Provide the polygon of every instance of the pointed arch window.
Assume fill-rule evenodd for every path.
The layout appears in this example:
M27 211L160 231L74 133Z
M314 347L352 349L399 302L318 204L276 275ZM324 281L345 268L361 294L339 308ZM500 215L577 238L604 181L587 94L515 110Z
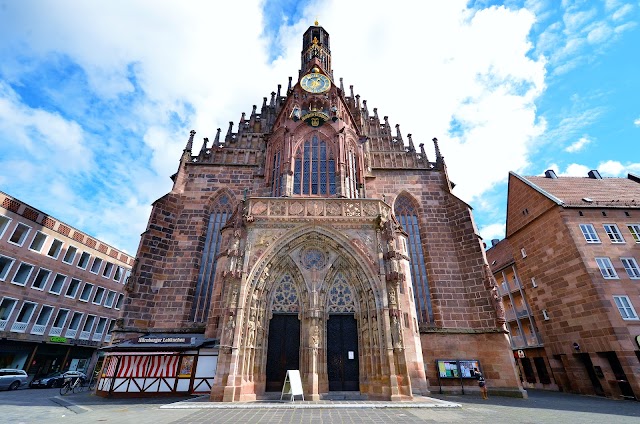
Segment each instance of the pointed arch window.
M191 312L191 319L195 322L206 322L207 320L212 296L214 291L215 278L217 259L220 250L221 238L221 230L231 216L233 209L231 198L227 194L223 194L217 199L209 217L203 254L197 280L195 294Z
M408 247L411 264L411 271L414 288L414 297L417 310L417 314L421 322L433 322L433 315L431 299L427 276L419 225L418 216L415 204L409 196L405 195L401 195L395 200L394 210L397 218L400 222L404 230L408 235Z
M358 188L357 183L357 159L355 154L353 151L349 151L347 155L347 165L346 188L346 193L347 197L352 198L358 198L359 196Z
M299 150L295 160L294 171L294 182L293 193L307 195L331 195L336 194L335 160L325 141L320 141L316 135L311 140L307 140Z
M273 160L273 167L271 179L272 185L272 197L278 197L282 195L282 184L281 161L281 152L277 151L274 155Z

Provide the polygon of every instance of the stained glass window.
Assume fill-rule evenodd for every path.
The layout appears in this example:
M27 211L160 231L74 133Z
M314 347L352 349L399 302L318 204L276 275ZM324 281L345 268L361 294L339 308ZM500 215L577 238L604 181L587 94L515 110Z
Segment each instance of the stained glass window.
M332 155L325 141L320 141L316 135L310 140L304 142L295 159L294 170L294 183L293 194L319 195L336 194L335 177L335 160L329 159ZM329 183L327 187L327 180Z
M205 322L207 321L211 299L214 289L216 268L217 263L216 259L220 249L221 239L221 230L228 220L232 213L232 202L228 195L224 194L217 199L214 206L208 221L207 232L203 254L200 269L198 275L194 299L191 312L191 317L194 322Z
M408 235L408 247L411 265L411 271L414 288L414 297L417 310L417 314L421 322L433 322L433 314L425 263L416 208L410 197L406 195L401 195L395 200L394 211L404 230Z

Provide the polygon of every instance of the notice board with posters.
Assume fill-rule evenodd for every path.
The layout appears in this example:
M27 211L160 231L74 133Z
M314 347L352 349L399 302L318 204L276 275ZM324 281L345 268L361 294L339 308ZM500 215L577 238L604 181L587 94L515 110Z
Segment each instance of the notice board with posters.
M470 378L475 378L472 371L476 368L480 371L480 364L478 360L471 359L473 360L437 360L436 365L438 372L439 378L447 379Z

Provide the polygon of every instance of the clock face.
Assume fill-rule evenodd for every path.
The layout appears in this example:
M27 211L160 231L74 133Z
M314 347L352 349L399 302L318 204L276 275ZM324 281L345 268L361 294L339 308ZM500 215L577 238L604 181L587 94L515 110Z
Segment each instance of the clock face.
M326 91L330 89L331 83L328 77L324 75L317 73L311 73L302 77L300 83L302 88L307 91L313 93L321 93Z

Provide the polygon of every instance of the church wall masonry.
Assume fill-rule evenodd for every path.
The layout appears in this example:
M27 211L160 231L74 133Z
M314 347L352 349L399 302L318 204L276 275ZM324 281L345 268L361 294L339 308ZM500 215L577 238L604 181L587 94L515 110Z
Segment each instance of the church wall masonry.
M213 141L205 138L198 152L193 130L181 156L172 191L155 202L127 288L129 295L117 333L120 341L148 334L199 334L214 342L218 358L210 399L218 401L251 401L280 389L287 369L300 369L306 399L318 400L333 391L354 391L368 399L407 400L430 392L438 380L435 359L479 359L493 388L523 397L504 329L504 309L491 293L496 284L487 273L482 244L474 226L470 207L455 196L438 143L434 138L435 161L429 161L423 143L416 147L410 133L403 137L398 124L393 132L386 116L381 120L375 107L370 115L366 102L332 78L328 32L316 24L304 33L300 78L273 92L248 116L243 113L235 131L232 121L224 137L219 128ZM443 390L458 391L459 382L444 381Z

